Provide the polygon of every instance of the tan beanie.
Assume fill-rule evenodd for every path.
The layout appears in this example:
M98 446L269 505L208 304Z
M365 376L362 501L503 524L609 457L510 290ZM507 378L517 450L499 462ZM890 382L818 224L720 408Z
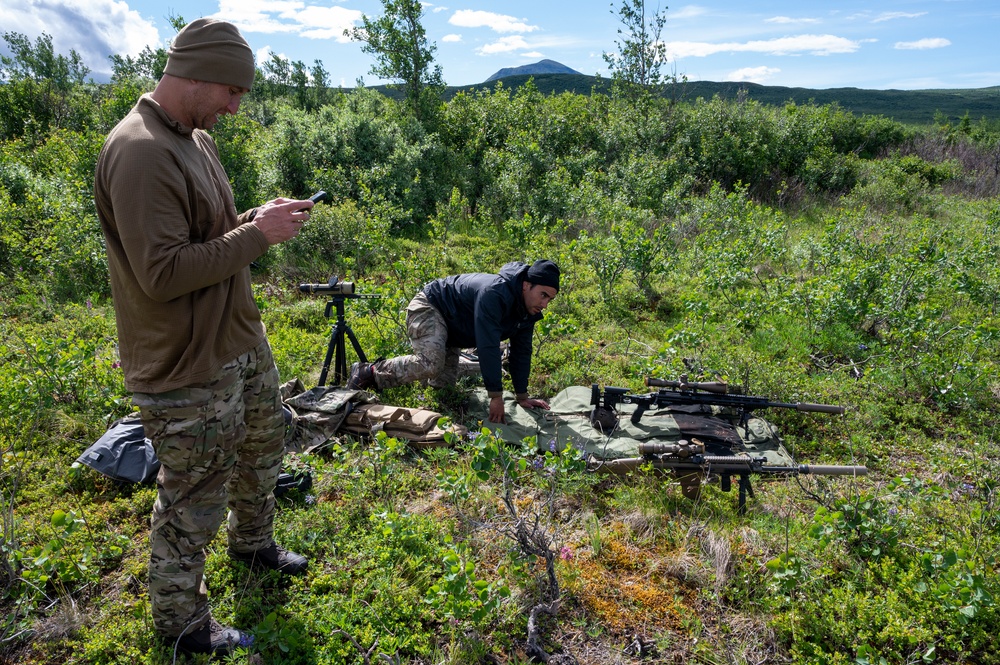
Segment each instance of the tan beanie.
M204 18L200 18L186 25L176 36L169 50L165 73L177 77L218 83L250 89L254 81L255 67L252 51L233 23Z

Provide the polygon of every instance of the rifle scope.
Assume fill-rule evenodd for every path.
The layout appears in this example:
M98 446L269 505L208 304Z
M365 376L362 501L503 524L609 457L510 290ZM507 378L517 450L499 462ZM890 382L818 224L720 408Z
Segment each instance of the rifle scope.
M325 293L335 295L343 295L347 296L355 294L355 283L348 281L340 281L334 277L326 284L300 284L299 287L300 292L307 293Z

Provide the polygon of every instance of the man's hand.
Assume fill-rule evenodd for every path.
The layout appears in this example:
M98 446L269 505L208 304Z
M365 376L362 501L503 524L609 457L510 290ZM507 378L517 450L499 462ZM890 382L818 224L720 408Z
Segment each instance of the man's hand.
M489 418L490 422L501 423L506 423L505 417L504 400L500 396L491 398L489 410ZM548 410L550 407L547 401L541 399L525 398L523 399L518 399L517 402L520 406L526 409L532 409L539 408Z
M490 422L506 424L505 415L504 401L502 396L491 397L489 409L489 420Z
M550 407L547 401L540 399L526 398L522 400L518 400L518 404L522 407L528 409L540 408L548 411Z
M297 236L304 222L309 219L309 211L315 204L309 200L295 200L283 198L278 198L262 205L258 208L252 224L257 226L263 233L269 245L275 245Z

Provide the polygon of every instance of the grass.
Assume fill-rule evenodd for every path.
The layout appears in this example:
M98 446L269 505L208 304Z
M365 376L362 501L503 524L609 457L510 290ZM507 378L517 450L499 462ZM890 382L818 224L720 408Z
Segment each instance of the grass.
M700 240L679 245L676 270L658 277L648 301L626 281L599 285L587 252L559 253L566 238L550 237L537 252L558 257L569 279L536 335L532 392L549 396L569 385L623 385L639 390L644 373L670 378L685 372L728 378L776 400L846 404L848 415L837 417L780 410L768 413L801 463L867 464L871 476L855 480L812 477L757 483L746 516L736 514L736 496L708 483L696 502L682 498L677 482L639 474L625 479L587 476L560 455L545 458L551 474L532 472L534 455L496 446L485 434L446 450L415 451L385 436L361 443L344 437L319 453L296 459L313 473L313 488L282 497L275 527L280 543L311 558L307 576L287 581L228 560L224 532L210 544L206 570L215 617L253 632L259 653L230 658L239 663L526 663L539 654L571 654L580 664L658 662L754 663L997 662L991 640L996 628L996 404L996 296L996 202L976 204L933 194L903 215L831 207L788 216L784 244L743 255L738 242L759 235L750 217L733 216L726 247ZM19 663L171 663L172 651L154 638L146 593L148 521L155 489L114 483L88 469L72 468L76 456L129 408L114 350L113 312L108 302L87 306L57 305L3 320L0 423L2 427L3 587L0 658ZM322 300L298 294L295 285L261 275L255 287L283 378L315 385L331 329ZM348 303L347 319L372 357L401 351L402 307L438 258L425 242L408 240L387 251L397 267L379 266L356 281L384 298ZM462 394L410 386L382 394L385 403L433 407L459 420ZM481 270L475 236L454 234L448 261ZM556 595L559 606L529 626L528 615Z

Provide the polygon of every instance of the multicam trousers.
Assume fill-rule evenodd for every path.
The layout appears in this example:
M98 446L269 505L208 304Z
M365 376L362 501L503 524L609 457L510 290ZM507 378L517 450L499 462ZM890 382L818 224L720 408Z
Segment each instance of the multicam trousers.
M414 353L381 361L373 366L376 382L380 389L398 386L425 380L431 387L442 387L454 384L459 377L479 373L478 363L473 363L462 358L460 348L447 346L448 330L447 323L439 311L431 305L422 290L408 304L406 317L407 331Z
M139 407L146 436L150 439L161 465L157 478L158 495L152 512L149 590L155 629L163 635L175 636L196 630L210 618L204 574L206 545L217 533L228 505L228 542L231 550L250 553L273 543L274 489L283 453L284 423L277 370L267 341L224 366L209 382L157 394L135 393L132 402Z

